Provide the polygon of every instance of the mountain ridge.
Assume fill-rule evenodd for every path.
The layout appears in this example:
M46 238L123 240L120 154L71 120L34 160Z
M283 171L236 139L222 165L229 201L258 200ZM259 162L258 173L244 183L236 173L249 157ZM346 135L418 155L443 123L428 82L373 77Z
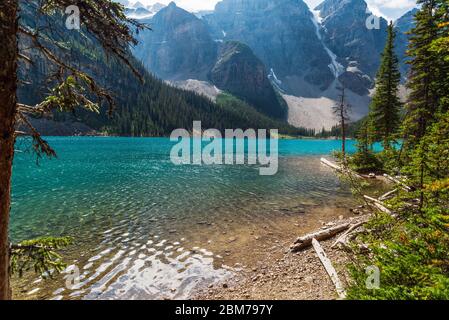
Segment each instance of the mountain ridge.
M224 43L221 49L215 65L210 72L210 81L220 89L228 92L248 102L261 112L274 118L281 119L286 119L286 110L279 102L278 97L269 80L267 71L263 63L258 59L247 45L237 41L229 41Z
M157 46L140 47L135 50L136 54L143 62L149 70L165 80L196 80L215 84L219 89L226 90L225 85L221 87L210 78L211 72L206 72L213 69L219 56L221 48L230 41L237 41L249 47L254 54L254 60L260 60L265 67L267 78L271 81L272 87L282 95L304 99L283 99L289 101L308 101L301 108L313 107L314 103L323 99L336 100L339 95L335 88L340 83L347 87L351 101L354 106L353 120L357 120L367 114L371 96L385 41L387 23L385 19L375 17L369 10L365 0L326 0L311 10L302 0L221 0L212 12L190 13L177 7L175 3L168 5L174 10L181 10L202 28L194 27L167 18L161 25L156 17L163 14L163 9L152 19L148 20L157 33L171 32L171 28L181 28L185 36L176 38L168 36L175 43L167 46L176 48L176 41L187 42L194 48L184 54L191 56L201 56L215 48L216 55L214 61L213 54L207 55L208 59L193 59L199 63L187 63L181 67L174 67L172 73L165 73L156 67L152 67L145 55L155 54L162 49ZM403 62L405 56L405 47L400 45L404 40L403 31L398 29L410 23L410 16L404 15L403 20L398 19L397 51ZM379 28L369 29L366 22L370 19L379 19ZM250 91L251 82L242 82L242 91ZM302 122L295 116L292 124L302 126ZM404 61L401 65L401 71L406 72L407 68ZM154 40L149 37L141 40L145 42ZM170 49L161 51L168 56ZM200 44L198 39L208 39ZM240 98L245 99L245 96L239 93ZM313 124L314 129L321 124ZM196 38L191 35L202 36ZM161 57L160 61L167 58Z

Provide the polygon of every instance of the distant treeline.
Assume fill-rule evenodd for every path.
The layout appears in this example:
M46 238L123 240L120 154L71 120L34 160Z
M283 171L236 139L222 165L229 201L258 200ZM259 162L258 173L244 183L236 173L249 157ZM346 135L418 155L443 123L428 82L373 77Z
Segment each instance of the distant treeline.
M330 130L326 130L324 127L319 133L314 134L318 138L330 138L334 137L339 138L343 135L342 134L341 126L337 125L335 125ZM349 123L346 127L346 134L348 138L356 138L358 132L364 120L365 119L361 119L361 120L354 122Z

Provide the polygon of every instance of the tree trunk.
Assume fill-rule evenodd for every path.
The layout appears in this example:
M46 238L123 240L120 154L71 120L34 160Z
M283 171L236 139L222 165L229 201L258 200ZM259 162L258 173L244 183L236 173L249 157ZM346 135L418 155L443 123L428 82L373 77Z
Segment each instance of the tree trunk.
M322 230L312 233L306 235L297 239L294 244L290 248L292 252L297 252L309 247L312 245L312 240L315 239L319 241L324 241L328 239L332 238L342 232L350 228L350 223L343 223L345 224L335 226L328 229Z
M12 163L14 155L14 146L15 138L14 133L15 125L17 78L17 71L18 49L17 39L18 23L17 17L18 9L18 0L2 0L0 3L0 37L2 41L0 48L0 300L11 299L11 291L9 277L9 240L8 236L9 228L9 219L11 199L11 183Z
M341 114L342 120L341 118L342 128L342 151L344 164L346 165L346 127L344 111L342 111L342 116ZM342 107L345 108L345 106Z
M339 109L340 115L339 113L340 119L341 128L342 142L342 147L343 165L346 166L346 122L345 124L346 117L345 90L344 86L342 88L341 97L341 101Z

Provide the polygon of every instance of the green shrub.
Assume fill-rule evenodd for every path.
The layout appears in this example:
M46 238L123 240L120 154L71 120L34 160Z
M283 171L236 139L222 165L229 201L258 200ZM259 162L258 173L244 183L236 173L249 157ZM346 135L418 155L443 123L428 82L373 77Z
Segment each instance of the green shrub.
M349 158L349 164L352 169L360 173L378 173L383 171L383 164L376 154L370 150L365 151L359 151L350 157Z
M386 214L380 214L371 220L367 226L367 232L359 237L359 240L370 248L368 254L359 252L350 268L353 281L348 290L348 299L428 300L444 300L449 299L449 213L447 209L447 202L449 194L449 179L432 184L426 187L426 197L430 201L421 209L417 206L412 206L405 204L412 198L410 194L403 194L402 202L395 198L393 206L400 216L397 220ZM365 269L369 266L377 266L380 271L380 287L376 289L369 289L366 285L367 274Z

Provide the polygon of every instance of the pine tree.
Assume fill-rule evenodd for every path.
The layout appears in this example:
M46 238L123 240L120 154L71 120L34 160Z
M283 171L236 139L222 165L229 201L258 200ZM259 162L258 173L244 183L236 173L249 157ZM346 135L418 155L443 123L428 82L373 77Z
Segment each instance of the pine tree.
M357 142L357 152L353 155L351 157L349 161L352 169L358 172L365 173L371 173L379 171L381 169L382 165L376 156L372 149L373 144L371 131L372 133L371 123L367 117L360 122L360 126L356 132L355 135Z
M395 41L396 35L392 21L388 27L388 31L387 42L382 57L381 65L376 80L376 91L370 109L370 119L373 132L373 140L382 142L385 149L390 149L400 125L400 112L402 104L398 96L398 92L401 78L401 74L399 70L399 61L395 52Z
M364 154L366 154L372 150L373 141L371 132L373 131L369 119L363 119L361 122L360 128L356 131L357 147L358 151Z
M435 15L436 5L436 0L419 0L418 3L422 6L415 16L416 24L415 28L411 31L412 35L410 39L408 55L411 59L410 63L411 67L410 74L407 85L410 91L409 99L406 105L406 117L403 125L404 135L407 141L407 148L411 148L425 135L427 128L431 125L438 110L439 103L438 86L440 81L445 81L440 78L440 59L432 49L433 42L438 39L438 27Z
M445 103L448 92L447 75L449 71L445 55L438 52L439 44L444 40L447 27L441 26L442 19L447 19L447 1L441 0L420 0L421 9L416 13L416 27L411 31L412 35L410 41L408 54L411 58L411 70L408 85L410 92L409 99L406 105L406 117L403 124L403 128L405 139L404 144L406 169L418 189L423 190L425 179L428 156L427 144L420 144L421 139L426 136L428 130L436 120L438 115L445 111ZM421 207L424 203L424 193L420 192L420 199ZM419 163L410 160L419 159Z
M409 52L412 67L409 85L411 92L407 106L407 115L403 124L405 133L404 148L406 164L401 171L407 185L413 187L405 192L400 192L391 202L400 218L383 217L379 216L370 221L370 234L362 239L370 248L373 255L368 258L363 254L358 259L353 276L356 284L348 290L348 298L353 299L426 299L449 300L449 262L448 258L449 242L448 208L449 204L449 113L448 109L449 95L449 20L449 0L421 1L421 7L416 17L416 27L413 31ZM382 272L382 286L377 290L366 290L366 266L376 265ZM420 198L418 206L413 199ZM392 161L397 160L391 156Z
M439 81L440 111L442 113L449 111L449 0L439 0L437 3L437 9L435 12L438 30L438 37L432 44L430 49L439 59L441 64L439 73L441 76L442 81Z

